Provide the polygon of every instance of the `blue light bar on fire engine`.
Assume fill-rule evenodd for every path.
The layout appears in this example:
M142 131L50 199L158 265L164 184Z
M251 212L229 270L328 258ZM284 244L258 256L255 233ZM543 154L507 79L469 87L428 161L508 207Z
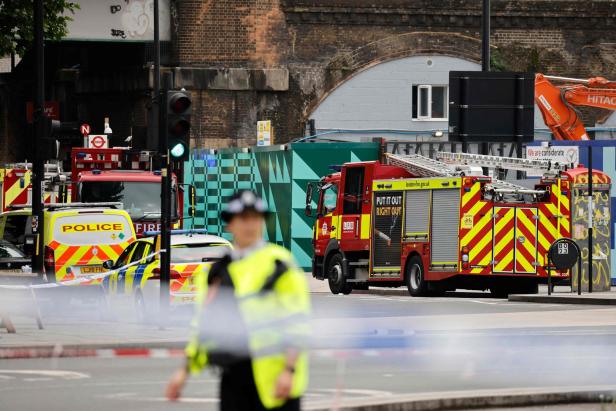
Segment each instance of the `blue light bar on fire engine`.
M184 234L188 235L197 234L206 234L208 233L207 229L179 229L175 230L170 230L171 235L179 235ZM145 236L151 236L160 235L162 231L146 231L142 233Z

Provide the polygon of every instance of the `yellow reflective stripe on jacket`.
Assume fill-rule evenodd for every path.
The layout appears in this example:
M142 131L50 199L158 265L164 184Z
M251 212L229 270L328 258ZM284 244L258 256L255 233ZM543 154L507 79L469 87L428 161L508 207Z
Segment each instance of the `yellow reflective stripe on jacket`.
M249 345L251 349L253 375L260 399L266 408L280 407L285 402L274 397L276 380L285 367L287 347L301 350L300 345L305 343L310 336L308 317L310 310L310 298L304 272L298 269L289 251L276 245L268 245L238 261L231 262L228 267L229 273L233 281L240 312L249 331ZM207 275L200 282L198 302L194 324L194 332L186 349L190 372L199 372L207 363L207 353L199 341L199 317L207 289ZM297 398L303 394L308 384L308 368L307 353L301 352L296 363L291 398ZM276 269L276 260L283 262L287 269L276 282L271 293L258 294L269 277ZM284 321L294 317L297 321ZM273 326L267 327L268 322Z
M205 347L200 346L199 341L199 320L201 317L202 310L208 290L208 280L209 266L208 270L204 270L199 272L194 280L197 292L195 303L195 311L194 316L191 322L191 334L185 350L189 371L194 375L200 373L203 368L207 365L207 355Z

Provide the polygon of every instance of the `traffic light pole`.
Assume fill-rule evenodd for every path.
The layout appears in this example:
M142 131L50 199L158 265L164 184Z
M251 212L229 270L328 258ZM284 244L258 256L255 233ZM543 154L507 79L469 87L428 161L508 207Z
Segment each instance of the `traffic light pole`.
M164 99L160 89L160 50L159 7L159 0L154 0L154 37L155 59L154 88L155 99L154 103L156 123L155 132L158 138L158 149L160 158L161 176L161 217L160 272L160 315L161 325L165 324L168 317L170 298L170 292L169 288L170 278L170 214L171 170L168 151L168 141L166 129L166 115L161 114L167 110L161 110L161 104L165 103L166 99Z
M41 148L45 138L44 107L45 92L44 89L44 41L43 18L43 0L33 0L34 8L33 12L34 20L34 39L35 61L36 76L34 98L34 125L33 142L34 152L32 176L32 234L34 235L35 247L35 251L32 257L32 268L33 272L42 275L43 269L44 227L43 221L42 186L44 175L44 160Z

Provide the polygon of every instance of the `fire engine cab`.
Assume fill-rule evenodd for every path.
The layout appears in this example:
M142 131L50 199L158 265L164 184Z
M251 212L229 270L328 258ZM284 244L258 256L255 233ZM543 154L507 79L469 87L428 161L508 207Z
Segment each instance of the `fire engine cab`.
M539 282L547 279L548 268L547 251L556 239L572 236L572 216L578 196L584 196L589 171L582 167L573 168L544 161L454 153L438 153L438 161L418 155L386 155L388 164L376 161L345 164L307 189L306 214L312 216L313 194L317 204L313 237L314 253L311 272L315 278L328 281L332 293L349 294L353 289L371 286L397 287L405 284L412 296L434 295L457 289L491 290L493 294L501 296L510 293L537 293ZM531 189L483 175L480 167L496 167L517 170L541 170L544 177ZM593 169L593 183L596 190L609 190L610 176ZM567 280L571 274L550 267L554 280ZM609 204L594 205L609 208Z
M152 170L152 155L148 152L136 152L127 148L72 148L72 163L71 171L72 193L72 201L87 203L110 202L120 202L129 214L133 222L137 235L141 236L143 232L160 230L160 201L161 173L157 170ZM183 214L183 188L178 182L177 176L173 173L171 199L172 222L175 228L181 228ZM195 197L191 195L191 201Z

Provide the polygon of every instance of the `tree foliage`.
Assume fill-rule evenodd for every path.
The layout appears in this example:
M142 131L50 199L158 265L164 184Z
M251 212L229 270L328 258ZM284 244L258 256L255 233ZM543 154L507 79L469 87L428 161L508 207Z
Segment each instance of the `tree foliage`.
M34 35L33 22L33 14L34 4L33 0L0 0L0 57L13 53L20 55L24 55L27 50L31 47ZM45 39L52 40L59 40L67 34L67 23L72 20L71 14L80 6L76 3L64 0L44 0L44 25Z

